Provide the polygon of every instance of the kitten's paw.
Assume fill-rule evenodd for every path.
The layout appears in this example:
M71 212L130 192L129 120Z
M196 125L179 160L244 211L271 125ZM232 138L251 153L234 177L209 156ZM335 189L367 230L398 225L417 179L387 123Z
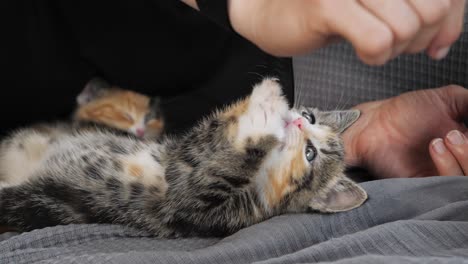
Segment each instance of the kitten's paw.
M283 96L282 89L278 81L278 79L274 78L266 78L260 83L255 86L252 93L250 101L252 104L256 104L281 103L282 101L287 102Z
M289 107L286 98L283 96L282 89L277 79L273 78L266 78L259 84L255 86L250 99L250 108L258 111L265 112L266 115L271 116L276 116L276 115L280 117L285 115L289 109Z
M274 78L266 78L262 80L262 82L256 85L255 86L252 94L252 98L259 99L275 98L276 97L282 96L282 90L278 79Z
M276 79L268 78L255 86L251 96L249 100L248 109L240 119L240 133L244 136L255 137L269 135L275 136L277 139L282 140L284 133L285 118L288 114L289 108L287 101L283 96L281 87Z

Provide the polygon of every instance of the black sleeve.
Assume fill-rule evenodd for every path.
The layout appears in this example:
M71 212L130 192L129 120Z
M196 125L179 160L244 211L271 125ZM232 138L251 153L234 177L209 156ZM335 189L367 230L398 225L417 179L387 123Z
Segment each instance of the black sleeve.
M203 14L222 27L227 30L233 30L229 19L228 10L227 4L228 0L196 0L201 13Z

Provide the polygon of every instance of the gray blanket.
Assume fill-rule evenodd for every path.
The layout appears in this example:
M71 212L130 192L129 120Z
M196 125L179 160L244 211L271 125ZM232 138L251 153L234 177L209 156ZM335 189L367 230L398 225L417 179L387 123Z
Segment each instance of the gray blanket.
M422 179L393 179L368 182L361 184L369 193L370 198L363 206L349 212L329 215L315 214L283 215L242 230L231 236L224 238L201 239L197 238L171 240L157 239L137 230L117 226L103 225L75 225L54 227L21 234L5 234L0 239L0 263L181 263L301 263L324 262L351 263L468 263L468 177L434 177Z

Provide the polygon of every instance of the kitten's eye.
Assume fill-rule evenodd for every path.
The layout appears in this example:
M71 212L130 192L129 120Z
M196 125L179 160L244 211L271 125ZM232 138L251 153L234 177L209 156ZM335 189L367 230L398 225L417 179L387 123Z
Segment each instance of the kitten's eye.
M144 122L145 124L155 119L155 117L154 113L150 112L146 114L144 118Z
M306 159L310 162L314 160L317 154L317 150L311 143L307 145L305 152Z
M124 113L124 115L127 121L131 122L135 122L134 121L133 117L129 114L128 113Z
M315 118L313 114L310 114L304 111L303 113L302 111L302 116L308 120L310 124L315 124Z

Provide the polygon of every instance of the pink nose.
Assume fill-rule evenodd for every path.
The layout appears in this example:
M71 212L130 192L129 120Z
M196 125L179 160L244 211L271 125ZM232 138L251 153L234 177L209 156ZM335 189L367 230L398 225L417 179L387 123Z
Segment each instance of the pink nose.
M145 133L145 130L143 128L140 128L136 129L136 135L139 137L143 137Z
M300 129L304 128L303 127L303 120L302 118L298 118L291 123L295 125Z

